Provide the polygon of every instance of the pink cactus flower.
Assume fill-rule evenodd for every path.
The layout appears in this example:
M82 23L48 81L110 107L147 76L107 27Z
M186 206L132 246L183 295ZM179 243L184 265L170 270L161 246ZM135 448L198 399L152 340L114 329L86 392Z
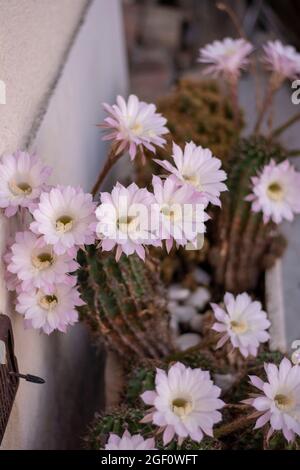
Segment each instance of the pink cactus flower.
M15 154L3 156L0 162L0 207L5 209L5 215L8 217L14 216L20 207L32 209L35 207L41 193L44 189L47 180L51 173L51 169L43 164L35 155L30 155L25 152L18 151Z
M226 293L224 297L224 308L221 308L218 304L211 303L215 316L218 321L213 325L213 329L223 334L216 347L222 347L228 339L234 348L238 348L244 357L248 357L248 355L256 356L260 343L268 342L269 336L266 330L269 328L270 324L266 314L262 309L261 303L257 301L253 302L250 296L246 293L239 294L236 298L231 293Z
M216 77L223 75L228 78L233 77L237 78L240 74L240 71L246 68L249 62L248 57L254 49L251 43L242 39L238 39L226 38L221 41L217 40L200 49L200 54L198 62L205 64L212 64L206 67L205 73Z
M47 334L52 333L55 329L65 333L68 325L72 325L78 321L78 314L76 310L76 306L81 306L85 304L80 298L79 293L76 288L65 284L57 284L48 289L33 289L19 293L17 300L16 311L24 316L24 319L32 323L26 323L30 325L35 329L40 329Z
M196 192L192 186L185 184L179 183L177 179L171 176L164 180L154 175L152 180L154 194L157 205L157 218L158 234L159 238L166 241L166 247L168 252L170 251L174 241L178 245L184 246L189 242L194 243L198 235L202 234L206 231L205 222L209 218L204 209L206 202L201 193Z
M244 401L252 406L262 414L256 422L255 429L262 428L266 423L270 423L270 429L268 435L268 439L272 435L274 431L282 431L283 435L289 442L294 440L296 436L300 436L300 365L292 365L287 358L283 358L278 368L275 364L265 364L265 371L267 375L267 381L265 382L257 376L250 376L251 383L263 393L256 397Z
M207 203L211 202L213 204L220 206L220 192L228 190L224 182L227 178L226 173L221 169L221 160L212 156L212 152L208 149L197 146L192 142L185 144L184 152L177 144L173 143L173 153L172 157L174 161L175 166L166 160L162 161L156 159L155 161L165 169L175 176L179 182L187 184L199 192L203 194L203 200L206 199Z
M94 229L96 220L95 215L95 204L92 199L92 195L88 193L84 193L82 189L69 186L63 187L59 186L51 189L49 193L42 193L37 209L33 211L34 222L31 223L30 228L36 235L41 235L44 242L48 245L52 245L55 254L61 255L67 252L70 256L74 256L78 248L86 244L88 245L93 243L95 239Z
M278 75L282 79L294 79L300 76L300 55L293 46L287 45L282 44L282 42L278 40L273 41L268 41L266 45L263 46L264 54L262 59L267 69Z
M113 140L117 145L117 154L128 150L132 161L136 156L138 150L143 154L145 148L154 153L155 153L155 146L161 147L167 142L162 136L169 132L165 125L167 121L162 115L156 112L156 106L153 104L148 104L138 99L135 95L130 95L127 103L122 96L117 96L117 104L111 106L105 103L104 106L109 115L104 121L102 126L110 131L104 138L104 140Z
M45 245L43 239L29 231L16 233L15 243L11 247L11 254L10 261L7 267L8 271L16 275L18 279L22 282L22 289L27 290L32 287L41 288L48 288L55 283L65 283L69 285L74 285L76 278L67 274L75 271L79 265L66 253L62 255L55 255L52 245Z
M143 422L151 422L159 427L163 432L163 441L165 446L177 435L180 441L188 437L197 442L201 441L205 434L213 437L213 425L221 421L221 414L218 410L222 408L225 404L219 397L221 392L220 388L216 386L210 378L210 373L199 368L193 369L185 366L181 363L177 362L166 372L158 368L155 380L155 390L144 392L141 396L142 400L148 405L152 406L149 414L144 417Z
M115 434L111 433L109 437L108 441L105 447L105 450L156 450L154 438L144 439L142 435L140 434L131 435L128 431L125 431L121 437Z
M291 222L294 218L294 214L300 213L300 200L299 196L300 180L300 172L297 172L287 159L281 163L277 164L272 160L270 164L266 165L258 176L252 178L253 187L252 188L252 193L245 199L252 202L252 212L258 212L262 211L265 224L271 220L277 224L281 223L285 219Z
M159 245L161 242L154 233L154 229L151 225L151 207L155 202L153 194L144 188L139 188L134 182L127 188L117 182L111 193L103 192L100 197L101 203L97 209L96 214L98 221L96 228L97 235L101 240L101 246L103 251L112 251L116 246L116 259L118 260L123 252L128 256L136 252L141 259L145 260L145 245Z

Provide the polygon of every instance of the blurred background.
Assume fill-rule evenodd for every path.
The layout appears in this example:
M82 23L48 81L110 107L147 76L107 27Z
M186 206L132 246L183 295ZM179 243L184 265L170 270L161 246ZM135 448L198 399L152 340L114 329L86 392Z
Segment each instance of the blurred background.
M186 75L199 74L200 67L196 64L199 48L216 39L221 39L227 36L232 37L239 37L238 31L229 15L221 9L225 3L239 19L239 23L248 39L255 44L259 44L270 38L276 38L300 48L299 22L300 18L300 2L296 0L227 0L223 3L216 0L123 0L124 19L131 91L135 93L141 98L152 100L166 92L177 79Z

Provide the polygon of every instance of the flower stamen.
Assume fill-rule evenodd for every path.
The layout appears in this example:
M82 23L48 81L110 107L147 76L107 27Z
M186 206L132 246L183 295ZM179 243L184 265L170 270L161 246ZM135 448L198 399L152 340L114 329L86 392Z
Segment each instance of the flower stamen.
M43 270L46 269L52 265L53 265L54 261L54 255L49 252L44 252L37 255L32 256L32 262L33 266L39 270Z
M192 410L192 403L189 401L185 399L181 398L177 398L172 401L172 410L178 417L183 418L187 416Z
M45 295L40 299L39 304L43 309L52 311L57 305L58 303L58 300L56 296L54 295Z
M117 222L117 226L119 230L125 233L129 232L132 229L136 228L136 221L137 217L136 216L132 216L126 215L127 216L122 216L118 218Z
M275 182L274 182L270 184L267 189L267 193L270 199L274 201L280 201L282 200L284 195L284 191L282 187L279 183Z
M293 406L294 402L292 398L286 395L282 394L277 394L274 398L275 403L278 409L283 410L281 411L286 411L290 410Z
M18 183L14 180L13 180L9 183L9 187L11 191L15 196L19 196L30 195L32 192L32 187L26 182L22 182Z
M63 215L57 219L56 222L56 230L60 233L65 233L71 230L73 226L73 218L67 215Z
M243 321L238 321L234 320L230 322L230 325L233 332L237 334L241 334L245 333L248 329L248 327L247 323Z

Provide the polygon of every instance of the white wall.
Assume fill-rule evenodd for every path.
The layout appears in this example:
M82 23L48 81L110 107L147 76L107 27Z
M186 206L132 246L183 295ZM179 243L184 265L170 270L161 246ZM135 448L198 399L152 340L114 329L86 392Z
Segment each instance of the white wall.
M35 150L48 163L56 167L51 182L81 185L87 190L91 188L105 155L105 149L96 125L103 119L102 101L114 101L116 93L126 93L127 81L121 14L121 2L117 0L94 0L86 13L84 21L75 39L60 77L48 103L49 92L65 54L67 45L76 30L84 12L86 2L79 0L25 0L0 0L1 15L0 24L2 29L2 7L5 6L6 18L14 28L5 39L7 51L14 46L16 40L20 44L18 21L26 22L20 31L27 39L18 55L32 58L30 67L22 58L20 66L7 64L5 78L8 90L8 102L4 111L8 117L7 121L0 115L0 134L5 136L2 140L2 151L14 150L23 142L29 142L30 150ZM46 379L46 384L42 386L21 382L12 414L2 445L2 449L36 449L73 448L79 446L79 435L97 407L101 406L103 351L98 352L91 345L91 339L85 325L78 325L70 329L67 335L57 333L47 337L31 330L24 331L21 317L8 309L5 287L0 283L1 311L9 312L13 322L16 350L20 371L36 374ZM22 81L25 66L29 74L45 66L47 70L36 88ZM27 98L17 103L22 117L13 117L15 109L10 96L22 94L22 88ZM36 125L46 103L46 112L35 136ZM6 236L2 228L0 232L0 244L2 248ZM15 71L21 76L15 83L6 77L13 77ZM40 46L41 30L48 40ZM61 35L61 42L57 44L55 34ZM21 15L25 3L25 18ZM3 53L0 34L0 48Z

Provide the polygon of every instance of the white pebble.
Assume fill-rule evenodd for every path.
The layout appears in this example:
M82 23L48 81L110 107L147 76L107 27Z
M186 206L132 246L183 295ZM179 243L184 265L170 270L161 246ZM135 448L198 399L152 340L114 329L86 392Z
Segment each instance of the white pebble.
M215 373L214 376L214 381L216 386L220 387L223 392L227 392L232 386L234 383L236 379L235 375L228 373L230 374L219 374Z
M202 315L197 313L191 319L189 323L192 330L195 331L200 332L202 331L203 317Z
M175 317L179 322L188 323L197 313L196 309L192 306L186 305L178 305L172 309L171 315Z
M209 291L206 287L198 287L190 296L187 301L188 304L193 306L200 310L202 310L210 299L211 299L211 295Z
M197 345L200 343L201 339L200 335L199 335L195 333L185 333L187 334L180 335L176 340L176 346L177 346L179 350L184 351Z
M210 284L211 278L211 277L207 272L200 268L196 268L193 272L193 275L196 282L203 285L207 286Z
M190 293L190 290L186 288L181 287L180 285L174 284L170 286L168 290L168 296L169 300L177 301L181 301L185 300L189 297Z
M175 308L176 309L178 305L178 303L174 301L173 301L169 301L167 304L167 308L168 312L172 315Z

